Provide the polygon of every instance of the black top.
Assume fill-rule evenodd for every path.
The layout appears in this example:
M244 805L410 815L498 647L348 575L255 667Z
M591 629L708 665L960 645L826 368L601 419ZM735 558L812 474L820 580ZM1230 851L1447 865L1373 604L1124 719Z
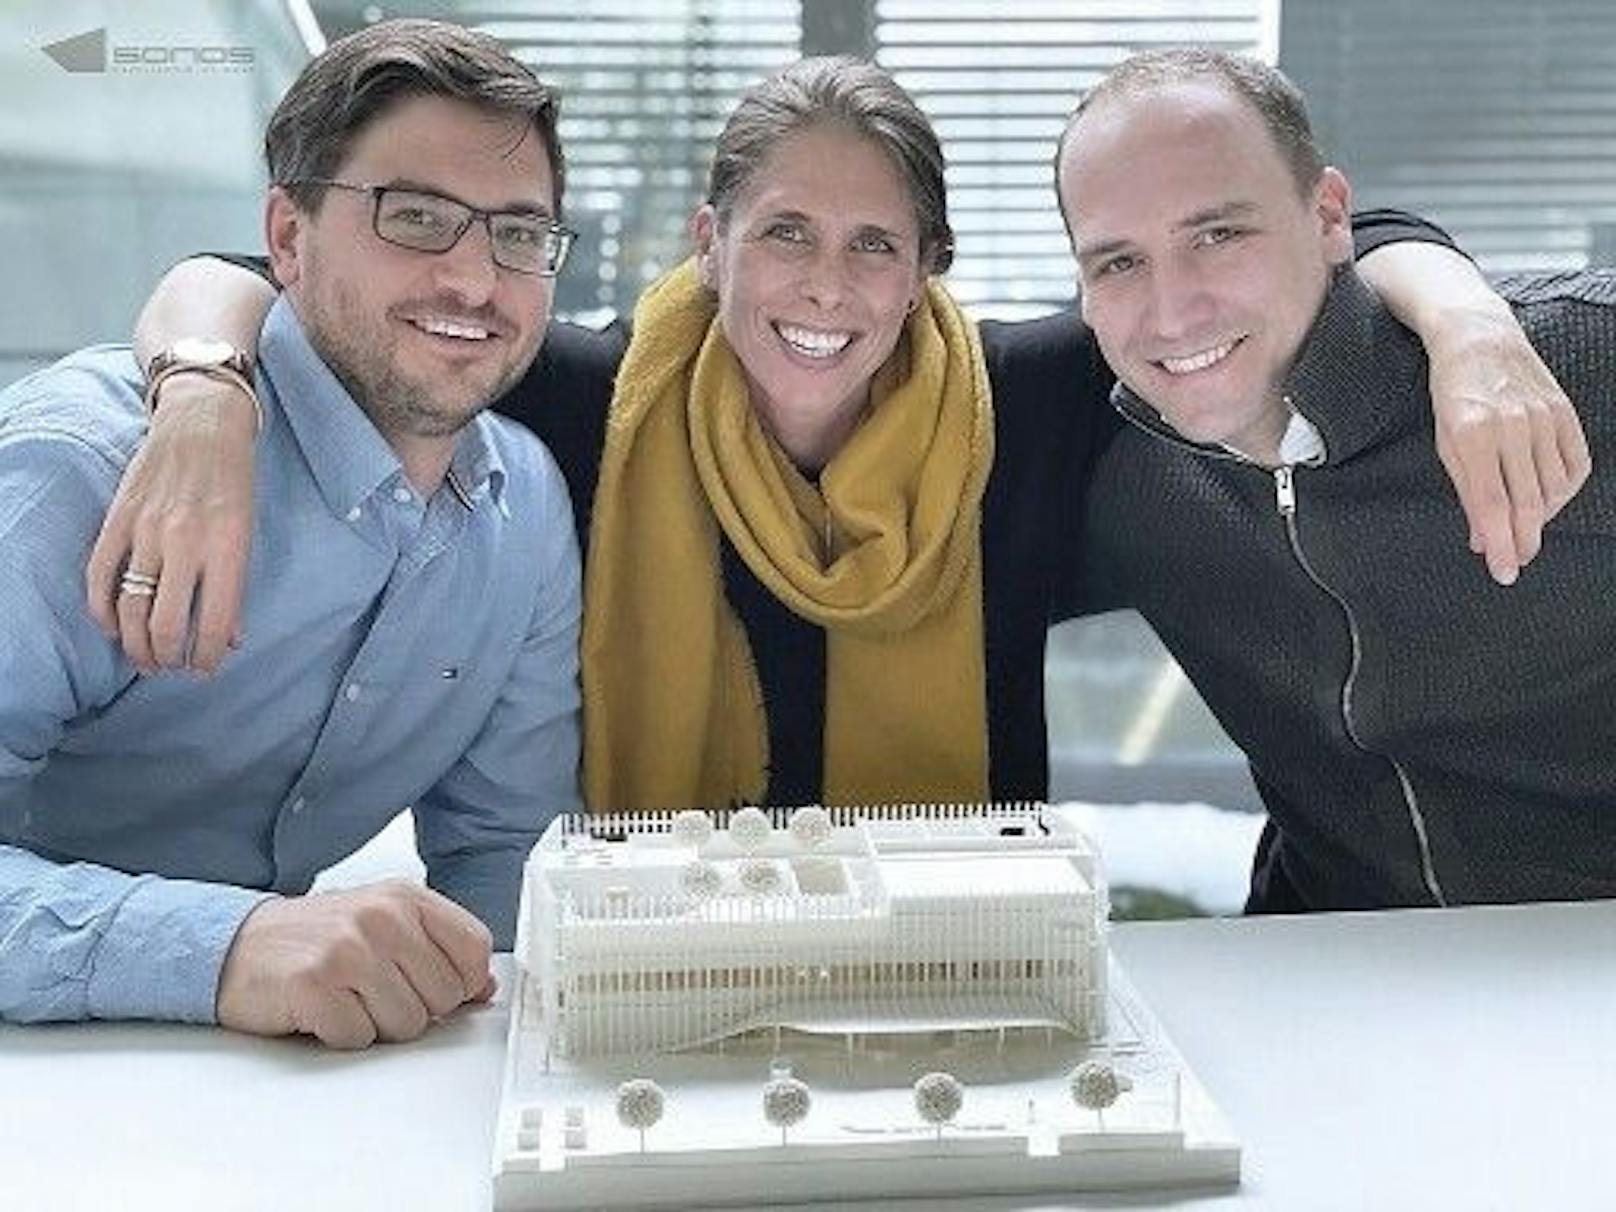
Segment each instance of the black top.
M1090 331L1071 310L1032 321L985 322L980 326L994 405L995 461L985 493L982 522L985 668L990 793L995 799L1043 799L1049 788L1043 663L1049 625L1076 614L1085 497L1093 461L1119 423L1108 401L1113 380ZM787 805L818 801L823 781L825 638L821 628L796 616L761 585L726 541L721 557L727 597L746 629L766 704L770 762L767 803ZM580 543L585 553L614 376L628 342L628 329L621 321L599 331L554 322L529 373L493 408L531 428L551 448L571 489ZM1413 238L1451 245L1444 231L1398 211L1371 211L1354 216L1358 256L1384 243ZM262 261L231 257L235 261L266 272Z

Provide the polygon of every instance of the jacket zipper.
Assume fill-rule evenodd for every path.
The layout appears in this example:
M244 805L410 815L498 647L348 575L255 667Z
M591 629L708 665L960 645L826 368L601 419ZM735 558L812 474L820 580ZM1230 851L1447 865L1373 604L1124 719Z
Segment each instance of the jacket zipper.
M1277 509L1283 519L1291 551L1307 578L1340 608L1348 626L1352 651L1351 664L1341 692L1342 723L1349 739L1360 751L1388 762L1394 771L1416 839L1422 882L1437 907L1448 907L1448 901L1434 866L1424 817L1408 773L1398 760L1367 745L1358 732L1352 717L1353 690L1362 659L1361 640L1354 615L1344 598L1321 579L1304 554L1295 524L1296 500L1293 477L1294 465L1285 464L1273 469ZM1190 442L1166 427L1159 428L1120 403L1114 405L1124 420L1149 435L1203 457L1218 458L1266 470L1262 465L1238 452ZM1294 400L1287 396L1286 405L1300 412Z
M1292 553L1306 576L1340 608L1347 623L1351 645L1351 663L1341 691L1340 703L1343 725L1351 742L1361 750L1389 762L1397 777L1407 812L1416 838L1423 882L1436 905L1446 907L1448 903L1434 866L1424 817L1407 771L1398 759L1370 748L1361 738L1353 719L1353 694L1362 659L1361 639L1354 615L1346 600L1318 575L1302 548L1296 524L1296 497L1291 464L1273 468L1277 509L1283 520Z

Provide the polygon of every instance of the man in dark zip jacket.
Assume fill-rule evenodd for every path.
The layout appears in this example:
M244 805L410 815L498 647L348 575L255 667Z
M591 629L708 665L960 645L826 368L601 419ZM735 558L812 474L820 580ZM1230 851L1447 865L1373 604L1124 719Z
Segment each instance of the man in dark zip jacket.
M1430 429L1424 352L1350 269L1349 186L1317 153L1299 94L1275 69L1208 52L1162 52L1129 60L1090 93L1063 136L1057 182L1082 281L1084 315L1120 380L1112 400L1131 423L1102 456L1089 498L1085 609L1137 608L1151 622L1248 759L1270 814L1255 860L1248 911L1286 911L1616 896L1616 481L1599 470L1616 437L1616 275L1598 271L1514 278L1499 285L1536 348L1576 403L1594 455L1594 477L1545 532L1543 551L1513 586L1496 585L1462 547L1464 520L1447 488Z

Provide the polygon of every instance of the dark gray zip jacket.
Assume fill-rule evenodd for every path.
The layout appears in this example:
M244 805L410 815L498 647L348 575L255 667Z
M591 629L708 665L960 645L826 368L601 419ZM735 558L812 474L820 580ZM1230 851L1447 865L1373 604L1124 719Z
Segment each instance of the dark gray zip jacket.
M1511 588L1497 586L1468 548L1466 522L1434 449L1423 350L1349 270L1339 274L1287 382L1289 399L1321 431L1327 451L1321 465L1271 470L1178 439L1120 385L1113 397L1130 424L1101 456L1088 500L1086 611L1136 606L1155 628L1249 761L1271 816L1254 863L1249 912L1616 896L1616 273L1601 271L1514 277L1498 283L1537 349L1576 403L1593 448L1593 479L1546 530L1543 550Z

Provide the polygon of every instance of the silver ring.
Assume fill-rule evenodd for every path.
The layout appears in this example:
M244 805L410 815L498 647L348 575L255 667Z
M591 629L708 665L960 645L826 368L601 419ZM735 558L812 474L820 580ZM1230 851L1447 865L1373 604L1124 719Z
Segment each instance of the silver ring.
M154 597L157 591L155 582L134 581L126 577L120 581L120 594L125 596L138 597Z
M142 585L154 588L159 584L157 575L128 570L121 575L121 584L125 586L136 585Z

